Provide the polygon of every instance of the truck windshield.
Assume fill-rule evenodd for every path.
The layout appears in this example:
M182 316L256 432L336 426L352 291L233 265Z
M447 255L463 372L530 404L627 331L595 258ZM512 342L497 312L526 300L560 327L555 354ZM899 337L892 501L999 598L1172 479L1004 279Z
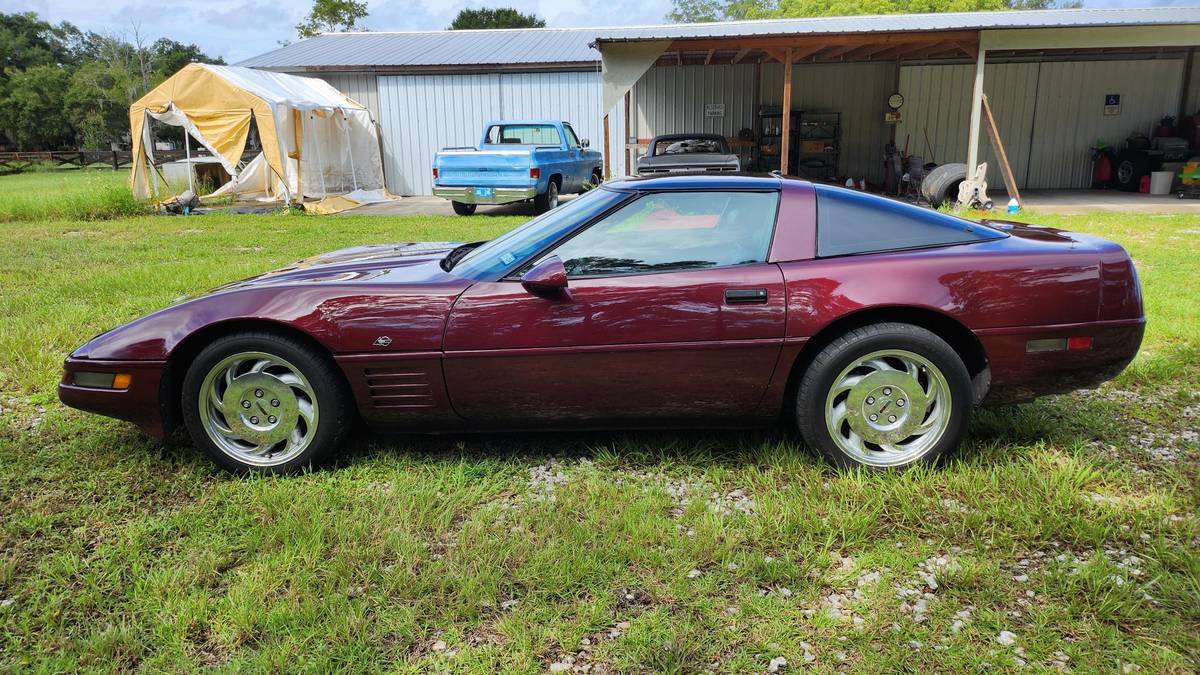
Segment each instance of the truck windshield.
M590 191L478 247L462 258L453 266L452 271L457 276L477 280L502 277L510 272L531 256L632 195L628 193L600 188Z
M561 145L561 140L555 125L545 124L503 124L489 127L486 137L486 144L490 145L511 144L534 145Z

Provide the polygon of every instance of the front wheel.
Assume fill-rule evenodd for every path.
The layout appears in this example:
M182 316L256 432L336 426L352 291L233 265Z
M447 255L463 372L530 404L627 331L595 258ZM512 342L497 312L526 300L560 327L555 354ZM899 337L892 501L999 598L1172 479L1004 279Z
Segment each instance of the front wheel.
M352 421L350 398L340 374L323 355L294 339L270 333L251 332L222 337L201 351L188 370L182 386L182 406L185 424L195 445L206 452L217 464L235 473L289 473L320 462L340 444Z
M900 468L919 463L931 464L956 447L964 436L972 402L970 377L961 359L950 345L931 332L909 324L883 323L856 329L834 340L817 355L803 376L796 398L797 424L806 442L840 467Z
M468 216L473 215L476 211L477 206L478 205L454 201L452 203L453 210L456 214L462 216Z
M559 194L558 187L555 181L551 180L548 185L546 192L538 195L534 199L535 211L539 214L544 213L557 207L559 202Z

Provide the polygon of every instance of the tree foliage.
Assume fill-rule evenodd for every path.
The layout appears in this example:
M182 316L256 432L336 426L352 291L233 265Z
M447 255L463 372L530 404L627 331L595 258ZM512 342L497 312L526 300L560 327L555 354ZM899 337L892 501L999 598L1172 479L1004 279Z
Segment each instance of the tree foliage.
M308 38L324 33L353 30L361 28L358 22L368 15L367 2L352 0L314 0L312 8L302 23L295 25L299 38Z
M0 145L10 145L25 150L77 148L102 149L129 132L128 106L170 75L191 62L224 63L205 54L198 46L161 38L147 45L136 26L131 39L82 31L68 23L53 25L39 19L35 13L0 14Z
M1079 7L1080 3L1074 0L672 0L672 9L665 18L675 22L705 22L743 19L882 14L987 11Z
M497 8L462 9L455 18L449 28L455 30L509 28L538 28L545 27L545 21L534 14L523 14L511 7L501 7Z

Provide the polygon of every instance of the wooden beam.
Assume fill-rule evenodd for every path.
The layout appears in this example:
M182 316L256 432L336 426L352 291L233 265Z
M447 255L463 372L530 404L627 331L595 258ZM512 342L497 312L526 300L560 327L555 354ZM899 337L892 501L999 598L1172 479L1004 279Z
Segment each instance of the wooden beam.
M999 130L993 117L988 98L985 93L982 97L982 108L986 122L986 126L993 149L997 157L1008 194L1011 198L1015 198L1019 204L1024 206L1001 139Z
M908 43L895 46L878 53L875 56L882 59L888 59L897 58L927 49L931 45L928 43Z
M862 59L869 58L878 53L886 50L892 48L892 45L884 44L870 44L859 46L842 55L845 58Z
M818 60L831 60L836 59L855 49L859 48L862 45L842 45L832 49L826 53L818 54Z
M792 90L793 56L791 48L787 48L784 54L782 116L781 143L780 152L780 173L784 175L788 173L788 163L790 143L790 117Z
M746 48L791 48L796 49L817 45L824 47L844 45L889 44L895 45L915 43L923 43L928 44L949 41L961 41L970 42L978 40L978 33L974 31L929 31L916 33L887 33L807 35L754 37L679 39L672 41L667 50L685 49L691 51L698 51L710 49L735 50Z
M732 64L736 64L740 62L752 51L751 48L742 48L737 51L731 62Z
M797 62L815 54L823 49L827 48L827 45L814 44L807 47L797 48L792 48L792 61Z
M766 54L780 63L784 63L789 57L785 55L785 50L770 48L762 50Z
M709 49L707 53L704 61L704 65L709 65L711 62L716 51L715 49Z
M950 41L954 45L968 57L972 59L977 58L978 45L978 41L971 42L957 41Z

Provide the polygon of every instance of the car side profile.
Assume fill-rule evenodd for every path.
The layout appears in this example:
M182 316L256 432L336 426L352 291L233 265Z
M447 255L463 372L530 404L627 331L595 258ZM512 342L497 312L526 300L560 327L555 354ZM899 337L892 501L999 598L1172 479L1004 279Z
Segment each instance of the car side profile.
M416 432L636 427L751 427L787 422L830 461L840 466L897 467L934 462L959 445L973 407L1094 386L1117 375L1137 353L1145 324L1137 272L1121 246L1093 236L1012 223L978 223L865 193L789 179L735 175L676 176L611 182L487 242L369 245L320 255L168 307L91 339L67 358L58 394L66 405L131 421L157 437L183 424L196 445L230 471L290 472L331 456L349 427L360 420L375 428Z

